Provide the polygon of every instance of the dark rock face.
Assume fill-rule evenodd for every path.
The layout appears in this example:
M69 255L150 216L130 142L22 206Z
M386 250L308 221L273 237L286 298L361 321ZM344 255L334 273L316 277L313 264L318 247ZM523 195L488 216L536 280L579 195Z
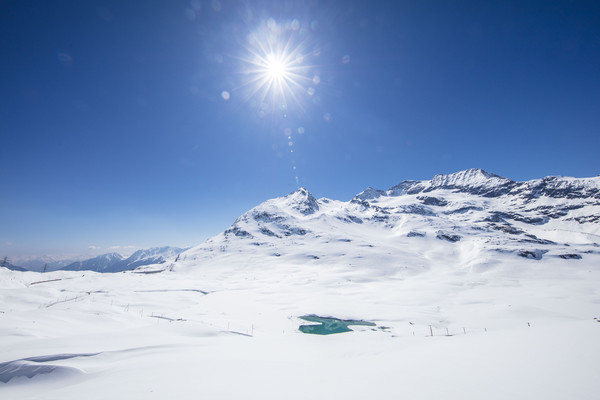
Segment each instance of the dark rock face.
M350 202L357 205L360 205L363 210L371 207L370 203L368 201L355 198L350 201Z
M489 225L492 229L498 230L506 233L515 235L524 233L524 231L513 226L507 223L501 224L497 224L493 223Z
M466 213L470 211L480 211L484 210L480 207L472 206L464 206L466 207L461 207L457 209L447 211L444 213L448 215L455 214L462 214Z
M526 250L522 250L517 253L519 256L524 258L536 260L541 260L545 251L538 250L532 251Z
M362 219L359 218L351 215L348 215L347 218L348 219L353 222L356 223L361 224L363 223Z
M389 220L389 216L387 215L375 215L372 217L368 219L375 222L388 222Z
M576 217L572 219L568 219L570 220L574 220L581 224L589 223L593 223L600 222L600 215L588 215L590 216L586 216Z
M524 235L528 238L526 239L522 239L519 241L523 242L540 244L545 245L549 245L556 244L556 243L550 240L545 239L541 239L534 235L530 234L526 234Z
M363 220L357 217L350 215L348 215L344 217L335 217L338 218L338 219L347 223L353 223L362 224L363 222Z
M410 237L425 237L426 235L427 234L423 232L411 231L405 236Z
M438 231L436 234L436 238L440 239L441 240L445 240L451 242L456 242L460 241L461 237L460 235L457 235L449 233L442 231Z
M580 180L567 180L554 176L543 178L543 179L520 183L511 190L511 194L517 194L524 198L529 199L537 198L543 196L555 198L575 199L588 198L600 199L600 189L586 185Z
M276 237L280 237L280 236L276 234L267 228L265 227L261 227L260 229L260 233L265 235L267 236Z
M585 206L581 204L574 205L568 205L553 207L555 206L540 206L526 211L531 211L536 213L541 214L553 219L563 217L567 215L570 210L580 209Z
M417 199L422 201L424 205L438 206L442 207L448 205L448 202L446 200L434 197L422 196L418 196Z
M501 223L506 223L506 222L499 214L501 213L492 212L492 213L482 221L486 222Z
M405 213L412 214L416 214L426 216L434 216L437 214L434 212L428 207L416 204L409 204L411 205L403 206L400 211Z
M227 236L232 234L236 236L237 237L245 237L250 238L254 237L248 232L242 229L237 226L234 225L227 230L223 233Z
M570 254L561 254L557 257L559 257L563 259L582 259L582 256L578 254L568 253Z
M279 222L284 220L286 219L282 216L266 212L262 211L264 212L255 212L251 215L256 221L269 223L272 222Z
M282 232L285 236L298 235L305 235L309 232L308 231L304 229L299 227L295 227L287 225L281 225Z
M504 212L492 211L489 217L485 218L484 221L491 222L507 222L504 220L508 219L529 224L540 225L548 222L548 217L532 217L526 216L516 213L510 213Z

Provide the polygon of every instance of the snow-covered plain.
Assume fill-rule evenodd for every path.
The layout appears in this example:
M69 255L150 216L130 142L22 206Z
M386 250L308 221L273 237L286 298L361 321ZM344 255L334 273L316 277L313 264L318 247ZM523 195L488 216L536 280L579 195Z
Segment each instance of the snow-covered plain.
M314 399L328 397L355 399L375 397L430 399L597 399L600 379L600 308L599 179L552 178L520 184L476 169L418 182L405 182L387 191L368 189L349 202L313 198L305 189L264 203L242 215L229 229L206 242L181 254L177 261L114 274L62 271L44 273L0 270L0 397L9 399L206 398ZM323 336L300 333L301 317L310 314L374 322L376 326L352 326L353 332Z

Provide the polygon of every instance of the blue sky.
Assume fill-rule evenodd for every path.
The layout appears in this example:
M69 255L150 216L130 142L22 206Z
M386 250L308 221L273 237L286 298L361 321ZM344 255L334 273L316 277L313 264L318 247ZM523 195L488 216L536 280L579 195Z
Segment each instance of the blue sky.
M600 3L593 1L305 1L88 1L4 1L0 7L0 180L3 189L0 198L0 255L15 257L26 254L84 254L165 245L192 246L227 228L241 213L269 198L284 195L303 185L319 197L347 200L368 186L386 189L405 179L430 179L433 175L477 167L520 181L551 175L594 176L600 173L598 162L600 111ZM252 62L262 40L286 40L294 52L295 72L288 93L255 93L256 66Z

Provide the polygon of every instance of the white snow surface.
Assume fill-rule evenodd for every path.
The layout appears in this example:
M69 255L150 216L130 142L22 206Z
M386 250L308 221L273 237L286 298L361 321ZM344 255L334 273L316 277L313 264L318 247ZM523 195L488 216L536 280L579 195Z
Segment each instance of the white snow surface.
M600 357L600 260L598 178L553 178L519 183L479 170L469 170L424 181L409 181L386 191L370 188L349 202L315 198L304 188L287 196L266 201L239 217L227 231L169 261L114 275L86 271L20 272L0 269L0 397L8 399L125 399L204 398L298 399L330 397L357 399L376 397L430 399L596 399L600 372L596 362ZM377 326L352 326L353 332L323 336L300 333L301 317L308 314L374 322Z

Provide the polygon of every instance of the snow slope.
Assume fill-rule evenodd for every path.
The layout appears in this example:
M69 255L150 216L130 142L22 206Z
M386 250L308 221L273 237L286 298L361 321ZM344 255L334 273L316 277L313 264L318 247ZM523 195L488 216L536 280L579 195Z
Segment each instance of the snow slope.
M599 379L600 283L598 178L550 178L518 183L480 170L469 170L424 181L407 181L388 190L368 189L348 202L314 198L306 189L264 202L241 216L223 233L169 261L118 274L60 271L43 274L0 270L0 397L17 399L196 398L314 399L332 396L353 399L377 396L425 399L596 399ZM300 333L301 317L310 314L374 322L376 326L351 326L354 332L325 336Z

